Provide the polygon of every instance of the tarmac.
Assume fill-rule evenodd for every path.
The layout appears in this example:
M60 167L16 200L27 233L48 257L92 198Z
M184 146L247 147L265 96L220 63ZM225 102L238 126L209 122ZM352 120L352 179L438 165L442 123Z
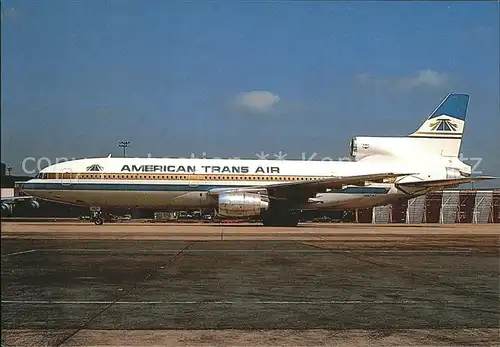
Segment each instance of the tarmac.
M47 223L2 223L1 238L2 272L2 346L141 346L145 345L192 346L234 345L243 346L283 345L290 346L364 346L368 345L401 346L500 345L499 225L438 225L306 224L296 228L268 228L255 224L222 225L218 224L185 225L181 224L120 223L101 226L75 222Z

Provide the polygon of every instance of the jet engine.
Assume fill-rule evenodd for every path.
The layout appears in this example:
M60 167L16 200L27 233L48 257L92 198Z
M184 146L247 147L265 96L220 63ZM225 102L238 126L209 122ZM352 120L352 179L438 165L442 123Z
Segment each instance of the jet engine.
M224 193L219 196L218 207L218 214L225 217L242 217L259 216L263 210L267 210L269 206L269 202L266 197L256 193L238 192L233 193Z
M350 156L356 159L356 161L369 156L378 155L392 155L398 148L397 139L393 138L362 137L353 137L350 142Z

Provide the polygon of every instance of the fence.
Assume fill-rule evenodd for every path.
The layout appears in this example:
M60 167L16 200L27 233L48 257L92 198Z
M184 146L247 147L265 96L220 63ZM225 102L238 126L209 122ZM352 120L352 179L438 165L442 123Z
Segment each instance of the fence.
M406 223L410 224L421 223L443 223L447 224L458 223L473 223L477 224L486 223L500 223L500 191L496 190L485 191L465 190L455 190L430 193L425 196L421 196L405 201L400 201L391 205L379 206L372 209L359 209L356 213L356 221L360 223Z

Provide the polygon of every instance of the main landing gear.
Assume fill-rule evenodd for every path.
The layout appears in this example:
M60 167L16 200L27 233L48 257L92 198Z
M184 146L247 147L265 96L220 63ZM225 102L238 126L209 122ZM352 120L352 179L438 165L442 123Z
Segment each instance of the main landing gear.
M105 213L103 212L99 206L91 206L90 209L90 220L96 225L101 225L103 224L106 217Z
M95 225L102 225L104 222L104 216L102 211L92 211L91 214L91 221L94 222Z

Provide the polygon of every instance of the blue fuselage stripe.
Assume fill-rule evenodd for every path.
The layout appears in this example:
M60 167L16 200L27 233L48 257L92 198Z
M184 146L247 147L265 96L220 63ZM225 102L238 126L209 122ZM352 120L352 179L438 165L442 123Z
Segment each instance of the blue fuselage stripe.
M242 185L193 185L183 184L179 185L169 184L146 184L106 183L73 183L69 184L55 183L27 183L23 185L23 189L28 190L98 190L121 191L206 191L218 188L225 188L246 187Z
M24 190L78 190L92 191L94 190L101 191L208 191L213 189L247 187L252 187L252 185L224 185L202 184L198 185L180 184L138 184L116 183L73 183L69 184L57 183L26 183L22 186ZM332 189L330 193L364 194L386 194L389 190L389 188L381 187L348 187L341 189Z

